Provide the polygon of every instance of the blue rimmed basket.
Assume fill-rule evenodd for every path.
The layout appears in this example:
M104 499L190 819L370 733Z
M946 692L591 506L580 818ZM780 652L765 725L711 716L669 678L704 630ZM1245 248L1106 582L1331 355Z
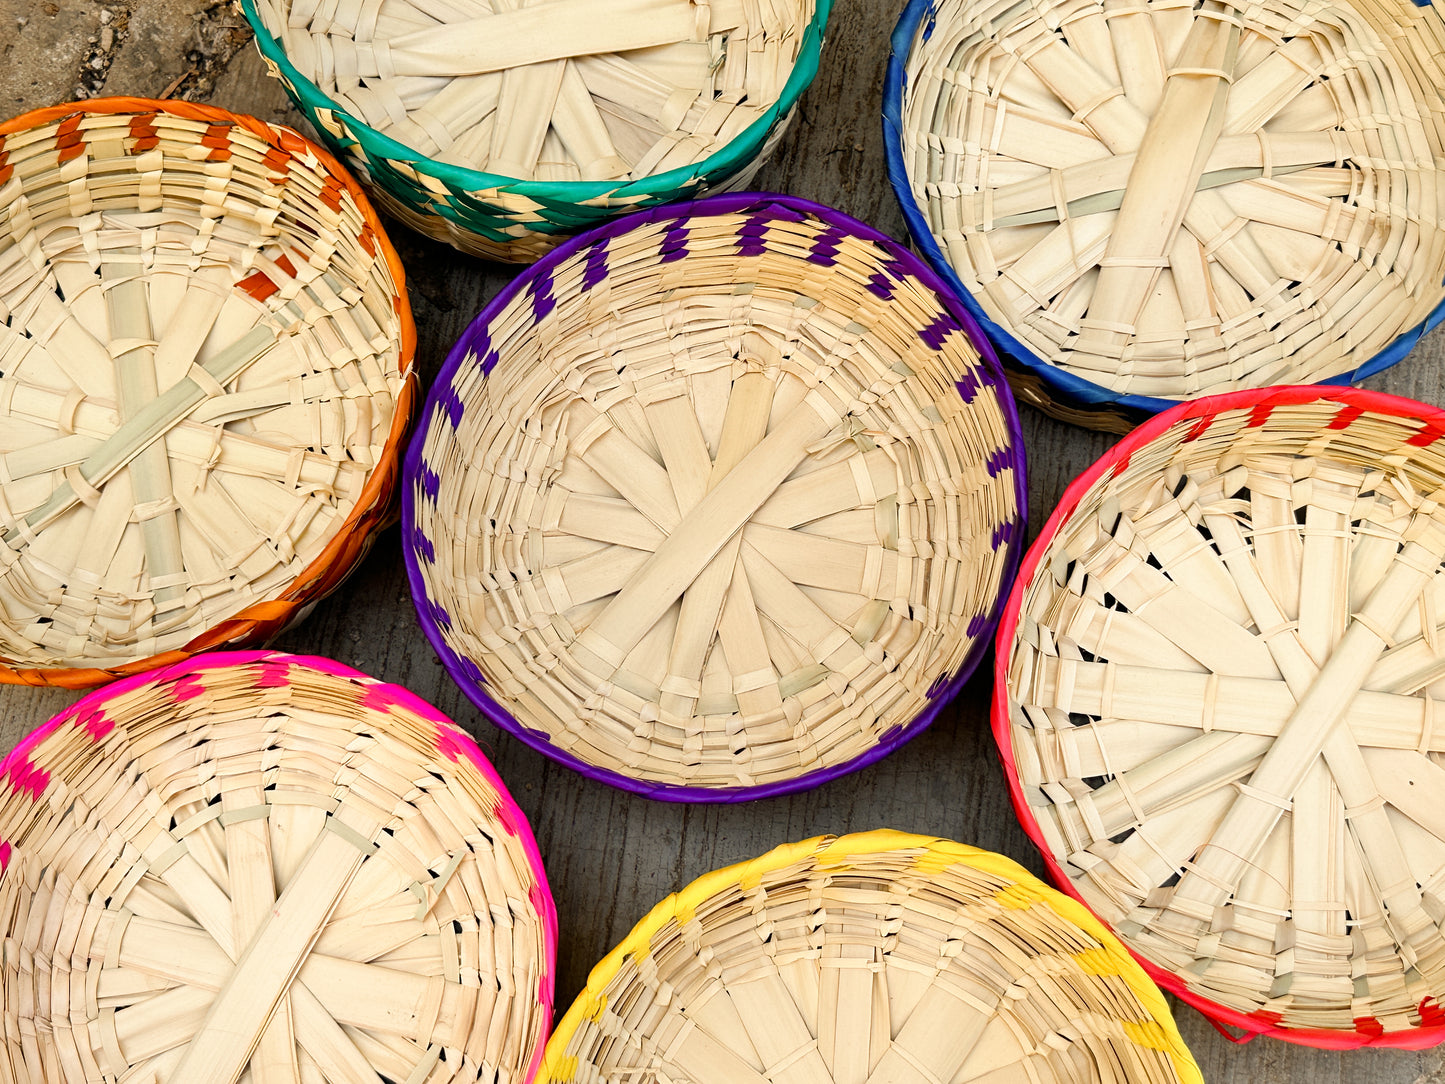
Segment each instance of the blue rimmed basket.
M541 752L592 777L649 796L686 801L740 800L805 789L877 760L928 725L978 664L1018 557L1026 505L1023 452L1014 402L986 340L940 280L896 242L833 210L793 197L739 193L637 214L570 241L518 278L486 308L454 347L434 385L405 467L404 550L421 625L455 680L490 720Z
M1445 67L1445 18L1440 5L1394 0L1269 1L1246 9L1213 0L1194 6L1161 0L1130 8L1088 0L1046 6L940 0L910 0L895 29L885 85L884 122L890 177L914 240L995 342L1019 399L1079 425L1122 431L1185 398L1264 385L1358 382L1399 361L1445 314Z
M768 25L722 25L760 15L753 5L693 3L702 20L714 8L734 14L692 34L716 55L701 66L706 86L715 83L683 115L670 78L698 75L692 58L681 64L656 49L582 56L575 49L608 49L607 33L572 35L580 41L556 47L574 55L501 73L490 60L474 81L496 76L513 81L485 88L464 107L447 108L457 132L446 132L429 110L441 78L400 77L387 85L339 69L367 70L375 54L395 51L399 40L377 26L378 10L264 0L240 0L264 60L323 140L349 165L383 208L412 228L474 255L511 262L532 262L564 239L630 211L746 186L781 140L815 74L833 0L797 0L778 7ZM548 165L549 158L587 148L582 158L607 157L619 116L663 137L650 153L629 154L620 135L614 148L630 171L617 176L604 169L570 180ZM536 128L536 140L518 131L479 150L464 145L495 118L497 124ZM566 116L588 120L577 132L529 115L550 100L568 104ZM486 20L428 25L433 50L450 35L459 40ZM601 90L576 75L578 60L633 66L607 72ZM749 63L763 74L721 82L723 74ZM505 142L507 151L492 172L480 164ZM287 41L299 33L308 56L293 56ZM531 179L507 165L518 161L535 167ZM510 11L523 28L536 12ZM464 13L477 5L460 1L444 9ZM671 13L683 0L661 0ZM498 13L523 6L498 2ZM544 78L549 62L557 81ZM317 84L347 88L330 93ZM675 136L667 154L657 150ZM343 15L364 26L344 25ZM462 44L462 56L477 52ZM638 0L617 7L639 8ZM600 23L611 16L599 8Z

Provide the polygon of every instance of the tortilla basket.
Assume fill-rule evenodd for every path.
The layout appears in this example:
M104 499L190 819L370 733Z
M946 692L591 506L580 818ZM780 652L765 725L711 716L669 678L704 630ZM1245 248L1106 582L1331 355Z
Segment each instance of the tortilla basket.
M351 165L386 211L425 235L484 258L529 264L565 238L629 211L745 187L782 138L802 93L815 77L831 0L544 0L390 0L385 4L318 4L313 0L240 0L267 65L328 145Z
M0 765L0 958L6 996L0 1016L0 1077L37 1084L122 1080L228 1084L238 1079L288 1084L327 1079L528 1084L537 1070L550 1023L557 925L546 877L527 821L473 741L437 711L406 691L323 659L247 651L207 655L94 692L26 738Z
M1182 399L1272 385L1357 382L1399 361L1445 314L1445 14L1439 0L1272 0L1244 5L1225 0L1147 0L1135 5L1096 0L1024 5L974 0L910 0L894 32L885 95L885 134L892 180L914 240L982 324L999 350L1019 399L1071 422L1121 433Z
M454 679L492 721L546 755L618 787L679 801L738 800L803 789L874 761L925 727L977 664L1017 557L1025 508L1022 448L1014 405L991 353L936 278L900 246L841 213L789 196L735 194L638 214L573 240L517 279L485 309L454 347L431 391L404 469L404 550L420 622Z
M699 1084L827 1084L831 1082L968 1080L984 1084L1202 1084L1202 1077L1175 1027L1164 998L1118 943L1087 911L1002 856L951 842L889 830L841 837L822 837L778 848L757 859L708 874L660 903L595 969L548 1044L538 1084L589 1084L628 1080L685 1080Z
M1445 1041L1445 933L1445 819L1439 799L1445 779L1445 728L1435 722L1445 651L1441 613L1445 611L1445 412L1412 401L1356 390L1305 386L1241 392L1180 405L1135 431L1072 484L1026 559L999 630L993 723L1017 811L1057 881L1109 924L1158 982L1222 1025L1320 1047L1423 1047Z
M0 681L84 688L220 646L262 643L298 618L348 576L391 515L400 454L413 410L415 335L399 263L365 197L328 154L288 129L191 103L113 97L40 110L0 124L0 617Z

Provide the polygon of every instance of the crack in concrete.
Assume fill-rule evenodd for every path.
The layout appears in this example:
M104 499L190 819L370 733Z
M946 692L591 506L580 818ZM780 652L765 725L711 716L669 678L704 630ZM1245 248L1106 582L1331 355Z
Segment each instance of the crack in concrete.
M134 0L112 0L100 13L101 28L98 33L88 39L90 47L83 59L76 81L75 96L79 99L97 96L102 93L110 68L127 40Z

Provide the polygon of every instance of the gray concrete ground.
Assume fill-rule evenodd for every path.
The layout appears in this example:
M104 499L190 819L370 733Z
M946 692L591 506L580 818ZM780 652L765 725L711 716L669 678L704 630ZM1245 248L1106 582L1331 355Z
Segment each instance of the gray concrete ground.
M941 835L1009 854L1041 873L1037 856L1011 814L987 726L988 676L978 676L931 729L877 766L809 793L739 806L680 807L624 795L560 768L493 729L450 682L417 628L407 592L395 528L383 536L349 585L275 645L283 649L328 655L415 691L475 732L532 820L546 860L562 920L558 1010L569 1004L591 966L660 898L710 869L756 855L775 845L815 835L885 827ZM303 127L278 84L267 78L242 17L226 0L0 0L0 116L95 94L172 95ZM818 81L804 99L797 126L755 184L831 203L899 238L906 232L886 179L879 119L884 60L898 0L839 0ZM1421 1084L1445 1080L1445 1051L1330 1053L1262 1039L1238 1048L1223 1040L1196 1012L1180 1005L1176 1017L1211 1084ZM395 226L391 232L409 272L424 378L434 374L453 339L516 270L480 263ZM1027 410L1023 419L1030 460L1032 525L1041 526L1069 480L1111 445L1112 438L1069 427ZM1445 406L1445 334L1437 331L1403 364L1369 385ZM73 693L0 687L0 752L75 698Z

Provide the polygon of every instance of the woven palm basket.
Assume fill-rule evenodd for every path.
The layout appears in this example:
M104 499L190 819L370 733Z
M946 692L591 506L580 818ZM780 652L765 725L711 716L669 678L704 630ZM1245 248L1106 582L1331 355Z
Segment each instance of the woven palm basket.
M1445 663L1441 594L1445 587L1445 414L1423 404L1356 390L1301 387L1235 393L1177 407L1136 431L1074 483L1026 559L999 632L994 725L1019 813L1060 882L1112 926L1161 983L1221 1022L1314 1045L1425 1046L1445 1040L1445 934L1444 728L1433 722Z
M1074 0L1045 4L911 0L895 32L884 108L892 178L916 242L965 299L999 347L1020 398L1068 420L1121 432L1179 399L1267 385L1357 381L1399 360L1445 312L1445 6L1425 0L1273 0L1245 5L1223 0Z
M708 874L658 905L596 968L549 1043L538 1084L685 1081L699 1084L820 1084L868 1081L997 1084L1202 1084L1202 1077L1178 1034L1163 997L1112 936L1077 903L1048 888L1007 858L951 842L887 830L782 846L760 858Z
M312 0L241 0L262 56L322 137L353 166L385 209L420 232L475 255L513 262L532 262L564 238L630 210L745 186L784 135L798 99L814 77L832 0L398 0L340 5Z
M639 214L579 238L547 257L498 296L457 343L433 387L407 459L403 499L406 560L422 625L455 679L491 720L546 754L616 786L678 801L756 798L813 785L876 759L925 727L978 662L1017 559L1025 501L1022 450L1014 405L991 353L934 277L899 245L838 212L786 196L732 195Z
M252 652L208 655L95 692L30 736L0 765L0 965L6 995L0 1006L0 1080L39 1084L121 1080L165 1084L475 1081L526 1084L538 1068L550 1021L557 924L546 879L528 823L474 743L437 711L407 692L323 659Z
M292 131L204 106L118 97L41 110L0 125L0 625L0 681L87 686L225 644L257 643L275 634L350 573L391 511L401 449L413 409L415 336L399 263L362 193L330 156Z

